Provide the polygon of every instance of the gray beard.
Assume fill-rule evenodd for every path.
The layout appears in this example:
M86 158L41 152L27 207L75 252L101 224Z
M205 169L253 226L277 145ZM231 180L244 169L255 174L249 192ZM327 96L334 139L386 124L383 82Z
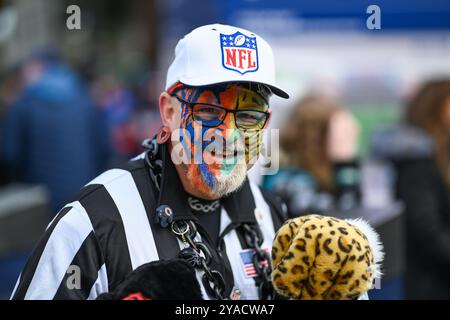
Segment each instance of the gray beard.
M238 163L231 173L227 176L221 175L219 177L215 177L216 182L215 186L212 190L213 194L214 193L220 198L224 197L235 191L241 187L245 180L247 172L247 165L244 163Z
M215 197L220 198L224 197L230 194L240 188L243 184L246 178L247 172L247 166L245 162L239 162L232 171L229 175L224 175L214 176L213 186L211 189L211 191ZM191 180L195 170L188 168L186 173L189 180Z

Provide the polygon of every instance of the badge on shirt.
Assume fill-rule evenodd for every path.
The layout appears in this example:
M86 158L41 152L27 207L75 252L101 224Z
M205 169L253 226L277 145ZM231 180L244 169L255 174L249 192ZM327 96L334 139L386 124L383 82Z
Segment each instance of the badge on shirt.
M261 223L263 219L263 216L261 212L258 208L255 208L254 212L255 216L256 219L258 223Z
M246 277L251 278L256 277L257 275L255 267L253 263L253 258L256 252L254 249L247 249L242 251L241 250L240 255L241 261L243 265L243 269ZM263 264L264 266L268 266L269 261L264 261ZM266 248L262 249L262 250L268 253L269 253L269 249Z
M241 300L242 296L242 294L239 288L235 287L234 286L232 292L231 290L230 299L233 300Z

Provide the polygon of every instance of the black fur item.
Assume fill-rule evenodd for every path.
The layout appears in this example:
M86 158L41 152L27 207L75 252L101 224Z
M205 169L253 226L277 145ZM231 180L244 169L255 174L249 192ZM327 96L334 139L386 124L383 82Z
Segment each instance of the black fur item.
M104 293L98 296L96 300L120 300L133 293L140 293L145 297L155 300L201 300L203 299L200 287L195 274L195 270L187 261L180 259L175 259L171 260L161 260L148 263L141 266L130 273L120 285L112 293Z

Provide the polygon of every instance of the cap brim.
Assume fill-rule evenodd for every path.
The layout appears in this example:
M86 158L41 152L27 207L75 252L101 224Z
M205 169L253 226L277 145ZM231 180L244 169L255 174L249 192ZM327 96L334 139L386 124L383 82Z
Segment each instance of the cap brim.
M271 85L267 85L271 90L274 94L282 98L287 99L289 98L289 94L283 90L277 87Z
M209 83L203 83L199 84L194 81L186 81L180 80L181 83L191 86L203 86L210 85L221 84L229 82L242 83L255 83L267 86L271 91L274 94L282 98L287 99L289 98L289 94L283 90L275 86L266 83L254 81L250 81L234 80L217 82Z

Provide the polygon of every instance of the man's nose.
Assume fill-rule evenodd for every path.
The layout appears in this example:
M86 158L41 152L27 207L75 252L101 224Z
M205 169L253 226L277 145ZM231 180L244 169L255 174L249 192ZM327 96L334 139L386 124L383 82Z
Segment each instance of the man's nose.
M236 135L237 131L239 131L236 125L235 119L235 115L231 112L228 112L228 113L223 121L222 127L225 131L225 137L227 141L231 139L237 140L236 139Z

